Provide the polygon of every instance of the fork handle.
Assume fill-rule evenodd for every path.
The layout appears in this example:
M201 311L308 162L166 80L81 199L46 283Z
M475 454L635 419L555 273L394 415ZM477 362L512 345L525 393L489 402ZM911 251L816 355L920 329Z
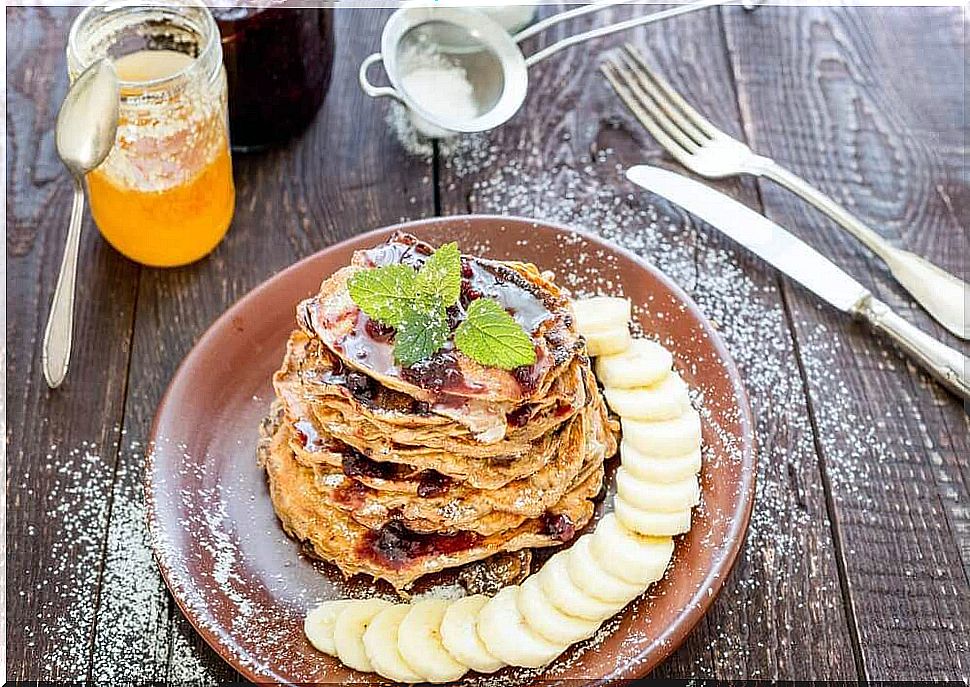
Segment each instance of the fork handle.
M873 252L885 261L894 277L934 318L955 335L964 339L970 339L970 325L966 312L966 305L970 300L970 287L966 282L951 274L918 255L895 247L833 200L797 175L782 167L769 158L758 156L752 165L754 173L772 180L801 197L846 229Z

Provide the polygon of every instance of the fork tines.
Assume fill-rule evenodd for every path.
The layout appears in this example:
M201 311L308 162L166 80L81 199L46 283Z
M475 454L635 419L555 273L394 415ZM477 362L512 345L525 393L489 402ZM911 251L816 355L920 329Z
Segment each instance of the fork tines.
M628 42L619 56L614 56L601 66L602 72L623 101L651 134L676 157L679 151L688 154L696 153L701 146L721 133L691 106L664 80L655 72L648 67L643 56Z

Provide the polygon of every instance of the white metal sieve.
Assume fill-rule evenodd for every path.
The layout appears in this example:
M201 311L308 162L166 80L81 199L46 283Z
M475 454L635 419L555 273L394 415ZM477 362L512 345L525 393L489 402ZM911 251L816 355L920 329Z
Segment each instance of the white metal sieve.
M604 0L551 16L511 36L498 22L481 13L470 9L447 6L405 6L392 13L382 32L380 51L365 58L359 69L359 79L362 89L371 97L391 97L406 105L419 131L431 137L489 130L504 123L519 110L527 94L529 67L565 48L590 39L720 4L726 0L694 0L683 5L569 36L525 58L518 43L557 23L609 7L628 3L633 0ZM405 85L405 78L422 65L423 60L433 60L459 71L470 89L471 107L461 112L449 111L434 92L419 93ZM376 62L382 62L391 86L376 86L368 80L367 71Z

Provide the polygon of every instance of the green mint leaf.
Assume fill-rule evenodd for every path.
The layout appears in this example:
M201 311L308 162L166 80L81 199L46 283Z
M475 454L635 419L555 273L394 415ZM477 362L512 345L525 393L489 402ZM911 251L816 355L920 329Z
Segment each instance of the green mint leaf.
M417 306L411 309L397 327L395 338L394 357L402 366L410 366L436 353L447 341L450 333L445 310L440 304L433 304L427 301L418 301Z
M417 274L410 266L396 264L356 272L348 281L349 293L354 302L370 317L384 324L396 327L400 325L412 309L416 288Z
M432 254L418 272L416 286L418 292L439 298L442 306L447 307L457 302L460 294L461 280L461 257L457 243L453 242L441 246Z
M455 343L460 351L482 365L510 370L516 367L535 363L536 356L532 340L522 327L507 313L497 301L486 298L481 298L472 302L467 311L466 319L460 324L455 333Z

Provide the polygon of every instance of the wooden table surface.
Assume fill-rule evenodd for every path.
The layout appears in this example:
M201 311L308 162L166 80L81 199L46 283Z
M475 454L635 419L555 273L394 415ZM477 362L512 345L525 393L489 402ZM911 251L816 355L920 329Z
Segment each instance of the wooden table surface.
M212 256L184 269L143 269L112 251L86 219L81 253L74 358L66 385L49 392L41 374L40 342L61 256L71 197L71 182L55 155L52 123L66 87L63 45L75 8L7 8L7 560L7 667L9 679L109 678L227 680L236 676L192 631L157 577L145 539L140 491L145 439L156 405L178 363L213 319L253 287L294 261L356 233L409 218L482 211L548 216L614 236L673 274L722 330L744 373L757 419L761 462L755 519L743 554L714 607L655 677L846 679L964 678L970 674L970 446L966 408L882 341L702 225L624 182L619 168L644 160L676 168L603 83L597 68L605 51L631 39L694 104L722 127L824 189L890 240L967 279L970 196L966 119L967 17L961 8L730 7L698 13L568 51L534 68L526 107L505 127L423 157L407 151L385 121L388 103L366 99L356 84L357 64L376 47L387 10L337 10L337 67L326 104L305 135L272 152L233 159L238 197L233 229ZM780 222L833 259L911 321L952 345L960 345L908 298L880 263L836 226L775 185L747 178L714 184ZM582 26L630 15L627 7L579 22ZM541 42L566 34L558 27Z

